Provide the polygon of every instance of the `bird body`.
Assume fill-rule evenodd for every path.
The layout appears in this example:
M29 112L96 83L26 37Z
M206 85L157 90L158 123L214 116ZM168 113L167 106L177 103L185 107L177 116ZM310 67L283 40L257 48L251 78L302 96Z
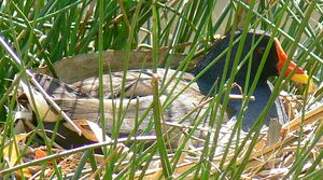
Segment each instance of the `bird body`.
M227 53L223 57L219 57L221 53L226 51L229 45L231 35L227 35L223 38L215 42L209 51L199 62L191 73L159 68L156 72L151 69L129 70L126 72L115 72L103 75L104 103L104 112L106 123L106 129L109 134L112 132L116 122L119 124L119 131L121 135L130 135L135 129L137 135L142 134L155 134L152 128L153 118L153 113L152 104L154 101L154 88L151 83L154 78L158 77L159 100L162 107L162 115L161 119L164 125L168 123L174 123L180 126L202 126L206 124L210 116L207 103L202 103L212 94L211 90L214 85L222 80L227 81L229 76L233 71L234 60L238 50L241 32L239 31L234 34L233 40L238 42L231 48L231 56L226 59ZM288 57L280 45L279 41L275 37L272 44L268 47L270 51L267 58L262 58L267 46L272 38L268 34L248 32L240 58L238 60L238 70L233 81L238 84L241 88L232 88L230 93L237 94L241 94L241 89L245 89L246 85L245 82L246 78L251 79L246 89L249 89L251 84L255 79L255 75L258 69L262 59L266 61L254 92L255 101L250 101L243 118L242 128L246 131L250 129L267 104L271 93L271 88L267 81L269 77L279 75L284 64L289 63L285 76L295 69L296 73L291 79L303 83L307 82L307 76L303 70L291 62L287 62ZM100 116L99 109L99 77L93 77L68 85L45 75L38 74L35 77L46 90L62 108L65 111L70 115L72 119L85 119L97 122ZM278 119L284 123L287 119L281 104L278 98L265 119L266 124L272 119ZM235 117L241 110L242 100L230 100L228 106L229 111L228 114L230 118ZM177 144L182 130L180 128L171 135L177 140L171 142L171 144ZM227 112L221 120L220 113L216 113L215 120L223 122L228 121ZM228 60L228 71L225 78L223 75L227 60ZM204 116L204 120L197 122L200 116ZM247 77L247 72L250 67L250 77ZM216 59L218 59L216 63L212 63ZM253 45L258 42L256 46ZM222 105L219 110L221 111Z
M124 72L115 72L103 75L104 89L104 114L106 122L106 132L111 135L116 122L120 123L119 132L119 136L128 136L129 134L138 135L154 135L153 122L153 109L152 105L154 98L152 81L157 75L158 79L159 94L159 100L162 107L161 114L161 118L164 132L171 127L176 127L170 136L171 138L168 142L171 146L176 146L182 133L182 128L196 126L203 128L206 124L205 118L197 124L199 115L208 117L209 115L207 103L202 103L207 100L207 97L201 94L196 83L191 83L194 77L192 74L175 70L158 68L154 73L152 69L138 70L128 70L125 79ZM37 74L36 78L45 89L54 99L59 106L73 119L86 119L91 121L98 122L100 115L99 110L100 104L98 90L99 86L98 77L92 77L74 83L69 85L43 74ZM122 79L125 81L124 96L122 97L121 93ZM119 119L118 114L121 110L122 117ZM228 118L226 114L223 118L226 122ZM196 132L196 136L199 136L200 132ZM79 97L75 97L76 93ZM220 117L218 112L218 118Z
M243 130L248 131L252 126L257 119L260 114L264 109L267 104L269 99L272 92L272 88L269 87L273 85L269 82L265 82L265 83L258 84L253 94L256 100L252 101L248 101L246 113L245 111L244 116L243 127L242 125ZM281 100L278 98L276 98L275 103L271 106L269 111L266 117L265 118L265 124L268 125L270 120L278 120L280 124L284 124L284 123L288 122L288 118L283 107ZM232 100L230 101L229 102L228 107L230 110L229 117L233 117L237 115L241 109L242 103L242 101L238 101ZM231 92L235 93L234 92L238 93L240 91L236 88L231 91Z

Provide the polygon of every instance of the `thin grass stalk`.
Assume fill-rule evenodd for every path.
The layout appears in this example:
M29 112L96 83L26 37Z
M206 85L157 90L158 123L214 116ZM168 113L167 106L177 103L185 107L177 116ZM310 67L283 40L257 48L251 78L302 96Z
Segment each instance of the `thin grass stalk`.
M53 12L50 11L56 6L52 5L51 7L53 8L48 8L48 10L46 11L42 11L39 16L35 16L38 18L36 18L29 23L34 24L42 23L43 21L47 21L47 20L60 14L64 12L65 13L72 8L74 8L80 4L80 3L85 0L76 0L76 1L66 5L59 9ZM45 10L46 7L45 6L43 10ZM83 6L85 4L84 2ZM57 0L56 2L58 2Z
M289 7L287 8L289 15L291 15L293 18L293 23L296 22L298 26L299 25L300 25L305 17L301 9L296 5L294 1L291 1L294 3L292 3L294 7L295 11L296 9L297 14L293 12L293 10ZM315 37L315 33L316 34L314 30L310 25L306 23L306 28L304 30L305 33L309 38L314 37ZM297 29L292 27L297 27L296 25L295 26L291 26L290 30L294 30ZM281 3L285 3L287 2L281 1ZM301 19L298 18L299 15Z
M11 49L6 43L3 38L2 40L2 44L5 49L6 49L13 59L15 64L17 65L20 70L22 70L25 79L26 81L27 77L31 79L32 82L44 97L53 107L56 111L62 115L64 119L68 121L79 134L80 134L80 130L79 129L70 119L65 113L66 112L61 111L60 107L51 99L39 84L33 77L33 76L30 70L28 70L25 68L24 61L20 60L20 59ZM19 47L17 41L14 41L18 48ZM30 92L30 88L29 86L29 90ZM15 7L17 7L16 5ZM24 83L26 83L25 81ZM28 83L27 84L28 86Z
M175 47L173 46L177 44L175 43L179 40L180 36L179 33L180 35L180 30L181 28L179 27L183 26L184 20L185 19L179 18L178 17L178 21L179 22L175 23L174 31L172 32L172 36L171 40L172 39L170 46L173 47ZM185 17L184 13L187 13L187 9L188 3L184 3L182 6L180 14L181 14L181 16ZM172 49L171 51L170 49L170 53L178 52L177 51L176 49Z
M130 151L134 152L133 155L132 161L130 161L131 164L129 165L130 169L130 175L128 176L133 177L134 177L135 173L135 169L138 165L137 158L136 160L137 154L136 153L141 146L144 146L144 144L140 144L140 143L141 142L137 142L135 141L131 147L129 148L129 152ZM141 117L143 121L147 116L149 111L147 111L140 117L139 116L139 99L137 96L136 101L136 107L135 124L134 129L129 133L128 138L132 137L136 137L137 136L136 133L138 132L139 126L142 122L141 120L141 123L139 117L140 119ZM123 173L119 173L118 177L120 177L122 174ZM130 100L128 104L129 106L130 102ZM148 128L149 130L146 131L150 131L150 129ZM140 75L141 75L140 73L139 77L140 79ZM124 169L126 170L127 168ZM123 171L125 172L127 171ZM131 179L133 178L129 178Z
M103 80L103 65L104 61L103 56L103 26L104 20L103 18L104 0L99 0L98 3L99 15L98 42L98 68L99 86L98 90L99 94L99 121L101 125L102 129L102 133L103 141L105 141L106 129L106 123L104 111L104 92L103 87L104 89ZM107 156L107 149L104 149L105 157Z
M128 170L129 172L128 178L130 179L134 179L137 166L137 145L138 147L137 143L139 142L135 141L134 142L133 147L130 148L130 150L132 150L134 152L131 160L130 163L129 167L130 169ZM138 121L139 104L139 100L137 97L136 101L137 99L136 107L137 111L135 119L135 125L134 132L137 132L139 126ZM130 134L129 137L131 136Z
M222 169L224 164L226 160L226 158L229 152L229 149L231 145L235 134L237 134L237 138L238 140L240 136L239 136L241 128L241 123L244 112L245 113L247 105L250 100L249 99L250 96L247 95L243 100L241 109L236 118L237 119L237 123L235 125L231 134L227 145L224 151L223 157L220 163L220 169ZM247 60L248 62L244 62L246 63L248 63L248 67L245 84L245 88L243 92L248 92L249 82L251 75L250 77L252 58L252 54L254 51L257 45L260 43L261 39L261 37L257 42L253 42L253 46L249 52L246 56L242 61L241 63L242 63ZM238 153L237 149L236 152L237 153Z
M322 177L323 171L322 169L319 169L313 172L307 176L304 177L304 179L320 179Z
M268 113L269 108L272 104L270 103L273 103L274 99L275 96L276 98L279 93L280 85L282 82L282 75L287 68L287 63L286 63L282 70L282 74L280 74L280 76L275 85L275 87L272 94L266 107L265 106L265 110L261 113L260 117L261 117L263 118L266 114L267 113ZM241 167L236 175L236 177L240 175L242 171L242 169ZM255 142L253 139L250 146L253 147L255 143ZM247 159L245 158L249 157L246 155L243 161L244 162L245 162L244 164L246 164L246 162ZM250 154L251 152L250 148L249 147L247 154ZM256 131L256 134L260 133L259 132L259 131L260 130ZM259 121L259 120L260 119L261 121L261 118L260 118L257 121L256 125ZM254 125L252 128L252 130L254 126L255 127ZM286 5L285 6L286 8Z
M245 146L248 139L251 138L251 143L248 147L247 151L243 158L242 163L241 165L240 165L235 177L237 177L242 174L241 173L246 164L247 163L257 139L258 135L259 137L260 129L261 127L264 122L265 117L268 113L270 108L273 104L275 100L275 99L278 95L278 93L277 92L280 91L276 89L276 93L275 95L274 92L271 96L271 98L268 102L266 107L265 108L259 116L256 121L256 122L249 131L248 135L245 138L240 146L237 150L236 152L241 152L242 148ZM253 84L255 88L257 81L257 74L256 76L255 81L254 81L250 90L247 96L250 96L254 90L253 86ZM269 56L268 55L269 50L268 51L266 50L264 55L263 57ZM263 68L264 63L262 64L261 64L259 69L258 70ZM273 43L273 39L271 39L271 42L268 43L271 44ZM230 164L235 161L231 160ZM266 49L269 49L268 47L268 45ZM234 159L236 158L231 158Z
M103 146L109 146L113 145L114 142L109 141L105 141L105 142L96 143L84 146L77 148L72 149L61 152L44 157L30 162L21 164L7 169L0 170L0 175L4 175L15 171L19 169L24 168L42 163L59 158L87 150L92 149L100 148ZM151 136L144 136L140 137L132 138L130 140L127 138L119 138L117 142L122 143L136 140L137 141L147 141L156 140L156 138Z
M312 1L307 10L304 20L300 25L298 30L298 34L296 34L295 42L299 42L301 38L302 32L305 28L307 23L306 23L309 19L310 18L315 6L313 5L315 5L314 1ZM298 156L299 151L300 147L301 139L303 135L303 129L301 125L300 136L296 152L296 161L297 161L299 157ZM297 44L295 43L293 43L291 48L292 50L291 54L294 54ZM305 113L305 105L302 111L302 121L304 121ZM306 92L305 97L305 103L307 98L307 97ZM298 174L297 171L296 174Z
M82 3L81 7L80 8L76 8L74 12L75 12L74 20L75 20L74 24L74 28L71 31L71 35L70 40L68 46L68 50L67 55L70 56L75 54L77 52L75 52L77 44L78 36L78 32L80 28L81 20L82 16L81 15L86 12L84 12L87 5L85 4L87 3Z
M166 8L164 9L168 10L173 13L172 17L168 20L167 21L167 25L162 29L164 29L161 33L161 42L163 42L165 41L165 44L170 44L172 43L167 43L168 39L170 39L170 37L169 37L172 25L176 23L175 20L175 18L182 20L190 26L190 28L196 31L196 28L194 24L180 12L172 7L171 7L166 4L162 4L159 2L157 2L157 5L162 8ZM181 5L182 4L178 5L180 7ZM160 43L162 44L164 43Z
M157 5L155 4L156 2L154 1L152 5L152 39L153 47L152 51L153 67L153 72L155 73L157 72L158 60L159 39L159 29L160 29L158 17ZM157 87L155 88L158 88L158 82L156 82Z
M150 147L152 148L148 148L143 154L146 156L141 156L145 158L140 158L143 160L138 164L144 164L144 165L141 170L141 172L138 178L139 179L143 179L145 175L145 173L149 167L151 160L152 162L153 156L156 152L157 152L158 148L156 144L153 146Z
M202 165L201 164L197 164L195 165L191 168L185 172L181 174L181 175L177 177L177 179L182 180L187 179L185 178L189 178L191 177L187 177L195 172L194 171L196 172L198 167Z
M168 101L168 103L165 103L165 106L166 106L166 104L168 104L172 102L171 100L170 101ZM164 86L167 87L167 85ZM197 35L196 37L198 37ZM185 60L184 60L185 63ZM192 52L192 51L191 52ZM185 68L184 69L185 69ZM167 101L166 101L167 102Z
M319 140L320 139L316 137L322 137L323 133L322 129L321 131L319 126L315 129L316 132L314 137L305 142L305 143L302 147L298 144L297 143L297 147L295 155L297 153L298 156L303 156L300 158L295 158L295 164L296 162L297 166L292 167L289 172L294 172L293 175L294 178L298 178L300 175L304 167L303 168L303 164L305 164L309 157L314 147L315 149L315 144L317 144ZM301 126L299 134L301 134L301 135L298 139L298 141L300 141L299 139L304 139L304 135L302 131L304 131L302 125Z
M305 177L311 176L312 173L316 171L314 170L320 165L321 161L323 158L323 151L320 151L319 155L317 156L315 160L312 164L307 171L305 175Z
M184 149L189 141L193 135L197 130L200 124L202 124L204 119L208 118L208 116L210 112L210 105L207 110L202 114L201 113L202 108L197 111L195 117L196 121L194 123L193 121L193 126L189 131L187 135L182 141L182 143L178 146L174 155L174 156L171 161L173 164L172 169L173 167L173 171L175 171L177 165L183 152L186 149ZM185 120L185 117L182 119ZM213 103L212 101L209 103Z
M91 152L91 150L88 150L84 152L81 158L74 174L72 178L72 180L77 180L81 177L82 173L82 169L83 170L88 158L89 158L90 154L94 152Z
M16 10L23 18L29 29L31 33L31 38L32 36L32 35L36 37L36 35L35 34L33 30L34 29L28 19L25 15L14 2L11 2L13 6ZM49 59L49 57L45 54L47 53L44 53L45 57L46 64L47 64L49 69L55 78L56 77L57 77L55 70L52 63ZM42 47L40 42L36 39L36 43L41 47Z
M213 33L216 33L219 29L220 27L223 23L226 17L228 17L229 14L231 10L231 5L233 4L229 3L225 6L225 7L220 15L220 16L216 22L214 24L212 29Z
M98 164L97 164L94 154L96 153L92 150L88 150L92 152L89 153L89 161L92 169L92 173L96 173L96 172L98 169ZM100 179L99 175L95 175L95 180L99 180Z
M10 99L12 100L9 100L8 115L6 121L6 126L4 127L4 131L1 133L2 135L0 139L1 141L0 153L0 157L4 157L3 156L4 149L6 146L7 136L10 141L8 142L14 145L13 146L16 146L17 144L16 140L17 139L13 138L12 142L9 138L13 136L14 138L14 115L13 117L14 111L13 112L14 106L14 99ZM12 157L12 146L9 146L9 157ZM1 168L5 168L5 162L4 160L2 165L2 162L0 165ZM18 93L17 92L15 88L14 94ZM17 152L13 152L16 153L19 155L19 153ZM20 161L19 157L18 160L17 158L18 162Z
M227 84L228 87L232 87L232 84L235 78L237 71L237 67L239 63L239 59L241 58L242 51L244 47L245 42L247 35L249 24L248 22L251 20L252 15L251 11L248 11L245 23L244 22L243 32L241 36L241 40L240 40L238 48L234 61L233 68L232 66L233 71L232 71L230 76L228 80L229 81ZM209 158L210 161L212 161L215 151L217 144L219 133L221 126L222 122L221 119L223 119L224 115L224 111L221 112L220 122L217 128L218 132L216 132L214 138L213 142L214 144L212 148L211 147L211 152ZM228 88L228 90L225 94L223 104L223 105L225 109L229 101L229 97L230 89L232 88ZM253 9L256 1L251 1L250 4L250 9ZM239 119L237 119L237 124L239 121ZM232 33L235 29L235 27L234 27ZM230 58L230 56L227 56L227 58Z
M113 124L113 129L112 136L115 138L117 138L119 134L119 130L122 124L123 120L123 116L125 113L126 109L123 109L123 100L125 97L125 85L126 81L127 73L130 57L130 52L132 48L131 47L135 37L135 32L137 25L138 21L137 20L139 16L140 10L142 5L142 1L141 0L135 10L134 16L132 18L127 41L128 41L126 48L126 53L124 62L123 71L123 76L121 85L120 96L121 101L119 106L116 119L114 119Z
M297 171L299 171L299 168L303 168L303 166L305 163L315 145L319 142L320 139L323 135L323 130L322 126L319 125L316 129L315 135L312 140L312 141L307 149L305 149L306 145L302 151L302 157L300 158L295 159L295 162L294 162L292 167L289 170L289 171L284 178L284 179L288 179L286 178L291 176L294 171L293 177L294 179L297 175ZM310 140L307 142L308 143ZM321 158L320 160L322 160Z
M215 122L216 112L217 114L220 102L220 98L222 95L224 91L224 86L229 65L229 59L231 56L231 52L234 42L232 34L231 35L231 36L229 44L228 51L226 55L226 60L225 64L224 69L221 80L219 84L219 90L223 89L222 90L215 99L216 99L214 104L212 106L212 110L211 117L209 121L208 126L212 128L213 129L215 125L216 127L216 131L213 135L218 136L215 134L218 134L221 126L221 122L216 123ZM204 158L206 159L209 155L210 158L210 150L208 146L208 145L210 141L211 133L209 132L207 136L207 140L205 142L203 152L200 160L201 164ZM208 175L207 171L210 167L209 161L205 162L207 163L206 168L202 169L202 177L207 177ZM220 121L221 121L221 117L223 118L222 114L223 114L225 110L225 106L222 107L224 108L220 113ZM196 179L200 170L200 169L197 170L195 174L195 177ZM216 60L218 57L213 60L216 61Z
M31 86L27 80L27 73L29 78L30 76L32 79L32 77L29 70L26 70L24 63L24 61L21 61L15 53L11 50L9 52L10 47L6 47L9 49L6 49L11 55L13 59L14 59L16 64L15 64L21 72L21 74L23 81L27 87L29 92L31 92ZM49 150L50 153L51 151L51 146L44 130L43 121L44 120L40 118L39 112L36 107L35 104L35 100L33 94L30 94L32 102L30 103L35 107L35 111L36 117L41 128L44 138L45 143L47 146ZM35 83L36 87L38 84L38 88L45 96L47 95L39 85L40 84ZM17 41L15 37L15 41L14 42L17 48L18 52L20 52L19 46ZM8 46L7 45L4 41L2 45L4 46ZM58 171L55 165L55 171L58 172ZM46 100L50 99L48 98L48 96ZM24 153L26 149L25 147L24 151ZM34 82L36 82L33 78ZM14 35L16 34L14 33L13 33ZM55 104L56 103L52 104L55 105ZM54 164L56 163L55 161ZM58 109L60 109L59 107ZM3 38L2 40L3 41Z
M99 22L97 21L95 21L91 23L91 27L88 31L88 32L84 34L84 37L80 38L79 46L78 47L78 51L79 53L83 53L87 52L87 47L94 39L95 38L98 31ZM109 0L107 4L105 4L105 7L104 12L108 12L105 14L104 15L104 20L110 23L113 15L118 9L114 1L111 1ZM96 14L95 14L94 18L98 18L98 10L96 10ZM98 9L98 6L97 7Z
M266 114L271 104L268 103L271 101L269 101L266 106L264 111L261 113L256 122L249 131L249 132L241 144L239 148L238 148L234 156L228 165L228 168L224 171L224 175L225 175L231 166L235 164L235 160L239 154L237 152L241 152L244 147L246 144L247 140L251 137L252 133L256 132L255 133L254 137L258 137L258 132L260 129L260 125L263 123L264 117ZM246 96L248 96L252 95L254 91L256 86L262 70L264 66L265 62L265 60L268 56L269 52L269 48L272 44L273 42L273 38L271 38L267 46L260 64L255 76L254 81L251 86L247 94L249 94ZM250 156L252 144L248 148L249 155L247 152L246 155L244 157L245 160ZM274 29L272 34L274 37L278 27L279 26L276 26L276 30ZM241 118L241 114L238 114L238 118ZM239 174L241 170L241 167L237 174ZM253 138L254 141L257 138ZM245 101L247 101L246 104L248 101L248 99Z
M298 42L297 43L297 47L305 51L310 52L309 55L312 58L320 62L321 63L323 63L323 59L314 53L309 51L304 45ZM270 27L275 28L276 26L273 22L268 19L257 12L253 10L254 15L261 19L263 22L267 23ZM296 42L294 38L284 31L283 29L279 28L278 29L279 33L289 40L289 41ZM249 9L248 5L247 5L243 2L240 0L234 0L240 5L246 9Z
M189 31L187 26L184 20L180 19L174 30L173 34L173 38L174 40L172 46L173 46L177 43L183 42L183 32L188 33ZM196 8L191 8L194 7L195 7L197 1L191 1L183 4L183 8L181 12L182 16L187 17L189 17L190 12L196 10ZM180 50L175 49L174 52L180 52ZM190 20L192 20L192 16L191 18L187 18Z
M177 69L176 73L169 79L173 79L178 74L178 70L180 70L184 71L188 68L189 62L192 58L195 51L197 47L197 43L201 37L202 31L203 33L206 28L205 29L205 24L201 24L203 25L198 26L194 37L193 38L192 47L189 52L187 57L183 60ZM204 11L209 13L203 13L203 16L202 14L201 19L209 19L210 17L211 12L210 10L208 11ZM167 97L167 99L163 107L167 107L177 96L173 96L175 97L172 99L169 97ZM170 90L170 93L174 93L173 92L179 82L179 80L178 80L173 88L173 89ZM184 73L182 72L179 77L178 79L182 79L181 78ZM164 85L164 88L166 88L170 82L169 82ZM192 81L187 87L193 83ZM184 92L185 88L180 92ZM211 9L212 6L208 7ZM179 92L178 95L180 94ZM194 79L196 79L195 77ZM161 91L163 91L162 89Z
M153 104L154 123L155 131L157 139L157 146L159 153L161 157L161 162L163 169L163 174L167 180L169 178L172 176L172 172L171 167L169 160L167 156L167 149L162 131L163 126L162 128L161 122L163 121L162 116L162 110L159 99L158 84L158 77L154 76L152 80L153 90L154 91Z

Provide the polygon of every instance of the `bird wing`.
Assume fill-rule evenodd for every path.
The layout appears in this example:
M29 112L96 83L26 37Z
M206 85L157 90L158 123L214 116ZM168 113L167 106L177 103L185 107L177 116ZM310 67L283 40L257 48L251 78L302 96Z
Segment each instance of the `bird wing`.
M124 83L124 97L128 98L135 97L141 97L146 96L153 95L153 87L151 83L154 73L152 69L146 69L142 70L127 70L126 75L123 71L117 72L113 72L110 74L103 74L103 84L104 94L105 98L120 97L122 89ZM195 95L199 92L197 85L194 83L189 84L194 78L194 76L188 73L182 72L176 73L176 70L167 69L157 69L156 73L159 78L159 88L163 88L163 85L168 84L166 89L163 93L168 94L166 93L176 86L175 91L179 92L182 89L186 86L190 86L186 92L187 93L191 93ZM73 86L77 88L81 92L88 94L92 97L99 97L98 91L99 87L99 77L91 77L84 80L74 83ZM176 81L177 78L180 81ZM184 87L182 88L178 88L178 87Z
M263 111L267 104L269 99L272 92L272 84L268 82L267 83L259 84L255 90L253 96L255 96L255 101L250 101L247 108L246 112L244 114L244 120L242 126L243 130L248 131L256 121L261 113ZM288 121L288 118L284 108L280 99L276 98L275 102L270 109L266 117L265 118L265 124L267 124L268 125L270 120L273 119L278 119L278 121L282 124L283 124ZM241 109L242 101L231 100L228 105L231 110L231 114L230 115L231 117L235 116L239 113Z

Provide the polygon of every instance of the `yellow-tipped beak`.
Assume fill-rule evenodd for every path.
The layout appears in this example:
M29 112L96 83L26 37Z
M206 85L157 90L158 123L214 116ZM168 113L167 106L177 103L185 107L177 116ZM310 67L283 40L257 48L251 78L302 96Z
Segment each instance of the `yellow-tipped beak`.
M309 81L309 77L308 75L304 73L305 74L299 74L295 73L291 78L291 80L295 82L296 83L303 84L305 84L303 85L308 84L308 92L311 93L315 92L317 88L316 84L314 83L312 79L310 80Z
M291 78L291 80L297 83L302 84L307 84L309 79L309 76L306 74L299 74L295 73Z

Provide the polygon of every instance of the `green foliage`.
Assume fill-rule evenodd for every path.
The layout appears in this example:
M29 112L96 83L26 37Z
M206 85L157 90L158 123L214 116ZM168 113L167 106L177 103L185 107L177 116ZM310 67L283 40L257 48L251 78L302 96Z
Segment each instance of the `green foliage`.
M107 49L124 50L128 53L144 45L152 49L152 54L155 64L154 68L158 67L157 63L159 56L160 49L165 48L171 53L183 53L188 55L181 63L178 69L186 72L194 55L206 52L214 40L214 35L228 33L239 28L246 30L259 29L272 33L282 40L282 44L292 58L305 68L317 83L321 83L323 79L323 60L322 56L323 48L323 9L322 2L313 0L309 1L278 1L274 4L270 4L266 1L251 1L249 5L241 0L222 1L227 5L220 5L221 1L188 1L184 0L174 1L142 0L97 0L9 0L0 2L0 27L2 35L9 41L21 57L27 69L47 65L54 75L53 63L60 61L64 57L93 52L99 52L100 65L99 78L103 76L102 61L102 52ZM15 66L4 51L0 49L0 121L7 121L12 119L13 101L9 96L11 85L11 81L19 70ZM162 136L157 136L158 143L147 150L143 148L144 144L139 142L129 148L134 152L134 156L125 170L119 173L117 177L133 177L135 168L140 165L144 170L157 152L164 158L168 158ZM197 176L206 177L210 175L211 161L218 142L217 136L222 124L211 118L209 125L215 129L215 135L208 134L199 164L188 171L192 171ZM223 165L228 155L226 150L220 168L222 173L215 174L216 177L240 177L246 166L246 162L239 164L234 160L230 161L227 167ZM258 134L265 115L269 110L268 105L245 140L238 145L235 157L241 156L240 152L248 140L252 140L251 145L243 158L248 159ZM182 145L177 151L173 159L169 161L164 159L163 164L165 175L171 176L176 166L170 163L177 162L186 145ZM296 87L283 81L282 77L273 80L277 83L270 103L271 105L282 88L294 93L297 91ZM225 98L224 102L228 101L229 93L224 91L226 85L232 85L235 74L234 70L232 74L226 74L230 78L228 82L220 81L217 93ZM164 105L157 101L154 107L155 113L155 123L160 121L159 115L173 99L169 99ZM301 167L306 163L307 158L299 158L296 165L288 172L297 178ZM112 137L118 138L120 124L123 118L122 110L116 116ZM215 114L219 106L220 98L216 98L210 104L210 111ZM106 170L107 174L111 177L119 165L111 163ZM312 167L307 177L316 177L318 172ZM82 163L91 156L91 151L87 151L82 158ZM238 136L239 124L238 122L231 137ZM317 143L314 141L302 150L309 148L304 154L308 155L311 145ZM112 157L113 150L104 152L106 157ZM253 88L245 90L250 96L253 92ZM103 89L100 89L100 100L103 101ZM171 59L162 66L168 68ZM104 118L103 103L101 103L101 113ZM218 6L223 6L222 12L218 12ZM80 173L82 166L79 166L77 177ZM113 162L118 162L118 157L114 157ZM103 83L101 78L99 87L103 87ZM124 63L127 70L128 58ZM239 17L240 10L245 14ZM242 113L237 120L242 120ZM235 58L240 60L240 54ZM154 128L161 128L160 124ZM298 93L303 94L305 89ZM235 67L239 66L236 61ZM158 96L157 90L154 95ZM316 162L317 167L321 164ZM245 99L245 104L249 101ZM208 146L210 142L213 146ZM318 156L322 158L322 153Z

